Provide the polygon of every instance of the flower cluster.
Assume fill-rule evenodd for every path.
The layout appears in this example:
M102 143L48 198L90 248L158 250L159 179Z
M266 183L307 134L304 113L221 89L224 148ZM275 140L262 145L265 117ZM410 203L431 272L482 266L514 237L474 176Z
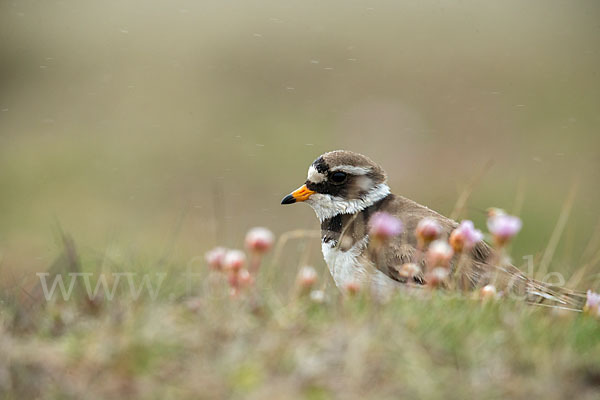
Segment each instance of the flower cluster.
M428 270L425 275L425 279L429 287L439 287L445 285L450 274L451 261L454 255L454 252L451 246L444 240L436 240L430 245L426 255L426 259Z
M205 255L205 259L210 269L224 273L227 277L230 288L230 294L234 297L238 295L242 290L251 287L254 283L255 277L258 272L263 257L273 246L275 238L272 232L265 228L257 227L248 231L245 240L245 245L248 252L251 256L252 260L248 269L247 255L243 251L235 249L227 249L223 247L217 247L209 251Z
M449 232L447 239L443 238L444 230L441 224L433 218L423 218L417 225L414 233L417 240L417 258L414 263L406 264L398 269L398 273L404 278L414 276L418 273L416 269L422 262L425 266L425 280L430 288L447 286L454 258L458 259L458 265L456 269L460 269L460 262L465 257L469 257L470 253L477 244L483 240L484 236L480 230L476 229L472 221L464 219L453 231ZM487 225L495 246L499 250L503 249L521 229L522 223L518 217L509 215L500 209L489 209ZM487 299L496 297L495 287L491 284L482 289L480 296ZM420 258L420 253L424 251L424 258Z

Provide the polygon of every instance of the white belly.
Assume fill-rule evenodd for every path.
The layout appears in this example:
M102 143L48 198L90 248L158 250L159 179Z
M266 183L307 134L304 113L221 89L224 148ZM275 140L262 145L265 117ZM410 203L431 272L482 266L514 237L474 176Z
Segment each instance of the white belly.
M332 240L328 243L322 243L322 250L324 258L337 287L343 289L345 285L351 282L360 284L362 286L371 286L371 289L381 294L386 294L389 290L399 286L396 282L360 257L368 242L368 235L365 238L358 242L351 248L346 251L342 251Z

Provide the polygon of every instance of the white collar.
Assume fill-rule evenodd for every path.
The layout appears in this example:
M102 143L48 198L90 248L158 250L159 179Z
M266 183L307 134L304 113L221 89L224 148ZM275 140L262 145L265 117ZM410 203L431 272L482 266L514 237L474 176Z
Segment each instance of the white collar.
M306 203L310 205L313 209L321 222L325 220L341 214L354 214L361 211L388 196L391 192L389 186L385 183L380 183L373 188L361 199L356 199L346 200L340 197L318 193L312 194Z

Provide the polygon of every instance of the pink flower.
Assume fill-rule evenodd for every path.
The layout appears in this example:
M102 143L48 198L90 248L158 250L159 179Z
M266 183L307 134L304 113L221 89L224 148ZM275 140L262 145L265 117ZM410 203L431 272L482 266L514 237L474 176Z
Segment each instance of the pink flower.
M479 242L483 239L483 235L481 231L474 228L473 222L469 220L465 220L461 222L458 228L455 229L450 236L449 241L455 252L469 251Z
M425 246L438 238L442 232L442 228L438 222L432 218L422 218L419 222L416 228L415 233L420 243L421 247Z
M256 227L249 230L246 236L245 241L246 248L250 251L260 253L264 253L270 250L273 245L274 241L274 236L272 232L266 228L262 227Z
M586 303L584 307L584 311L589 314L600 318L600 294L596 293L591 290L587 290L587 296Z
M242 251L238 250L229 250L225 255L223 262L223 269L230 271L236 272L240 270L244 265L246 260L246 256Z
M488 229L493 236L494 240L498 246L502 246L509 242L521 229L522 225L521 219L515 216L502 214L498 214L489 218L487 222Z
M451 260L454 254L453 250L448 243L442 240L437 240L432 242L428 249L426 257L427 259L427 264L430 269L436 267L444 267L448 268Z
M297 281L301 289L305 290L309 290L314 286L317 281L318 275L314 268L310 266L306 266L301 268L298 274Z
M369 222L369 234L373 237L380 240L386 240L392 237L399 236L403 231L403 225L401 220L385 212L376 212L371 218Z
M223 270L223 264L227 251L228 250L222 247L217 247L205 253L205 259L208 264L212 269L217 270Z

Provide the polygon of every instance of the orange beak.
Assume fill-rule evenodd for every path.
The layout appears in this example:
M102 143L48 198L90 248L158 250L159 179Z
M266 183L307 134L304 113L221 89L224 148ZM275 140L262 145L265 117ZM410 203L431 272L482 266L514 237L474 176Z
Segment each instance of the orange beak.
M282 200L281 204L292 204L296 202L302 202L308 200L311 195L315 193L315 192L307 188L306 185L302 185L302 186L287 196Z

